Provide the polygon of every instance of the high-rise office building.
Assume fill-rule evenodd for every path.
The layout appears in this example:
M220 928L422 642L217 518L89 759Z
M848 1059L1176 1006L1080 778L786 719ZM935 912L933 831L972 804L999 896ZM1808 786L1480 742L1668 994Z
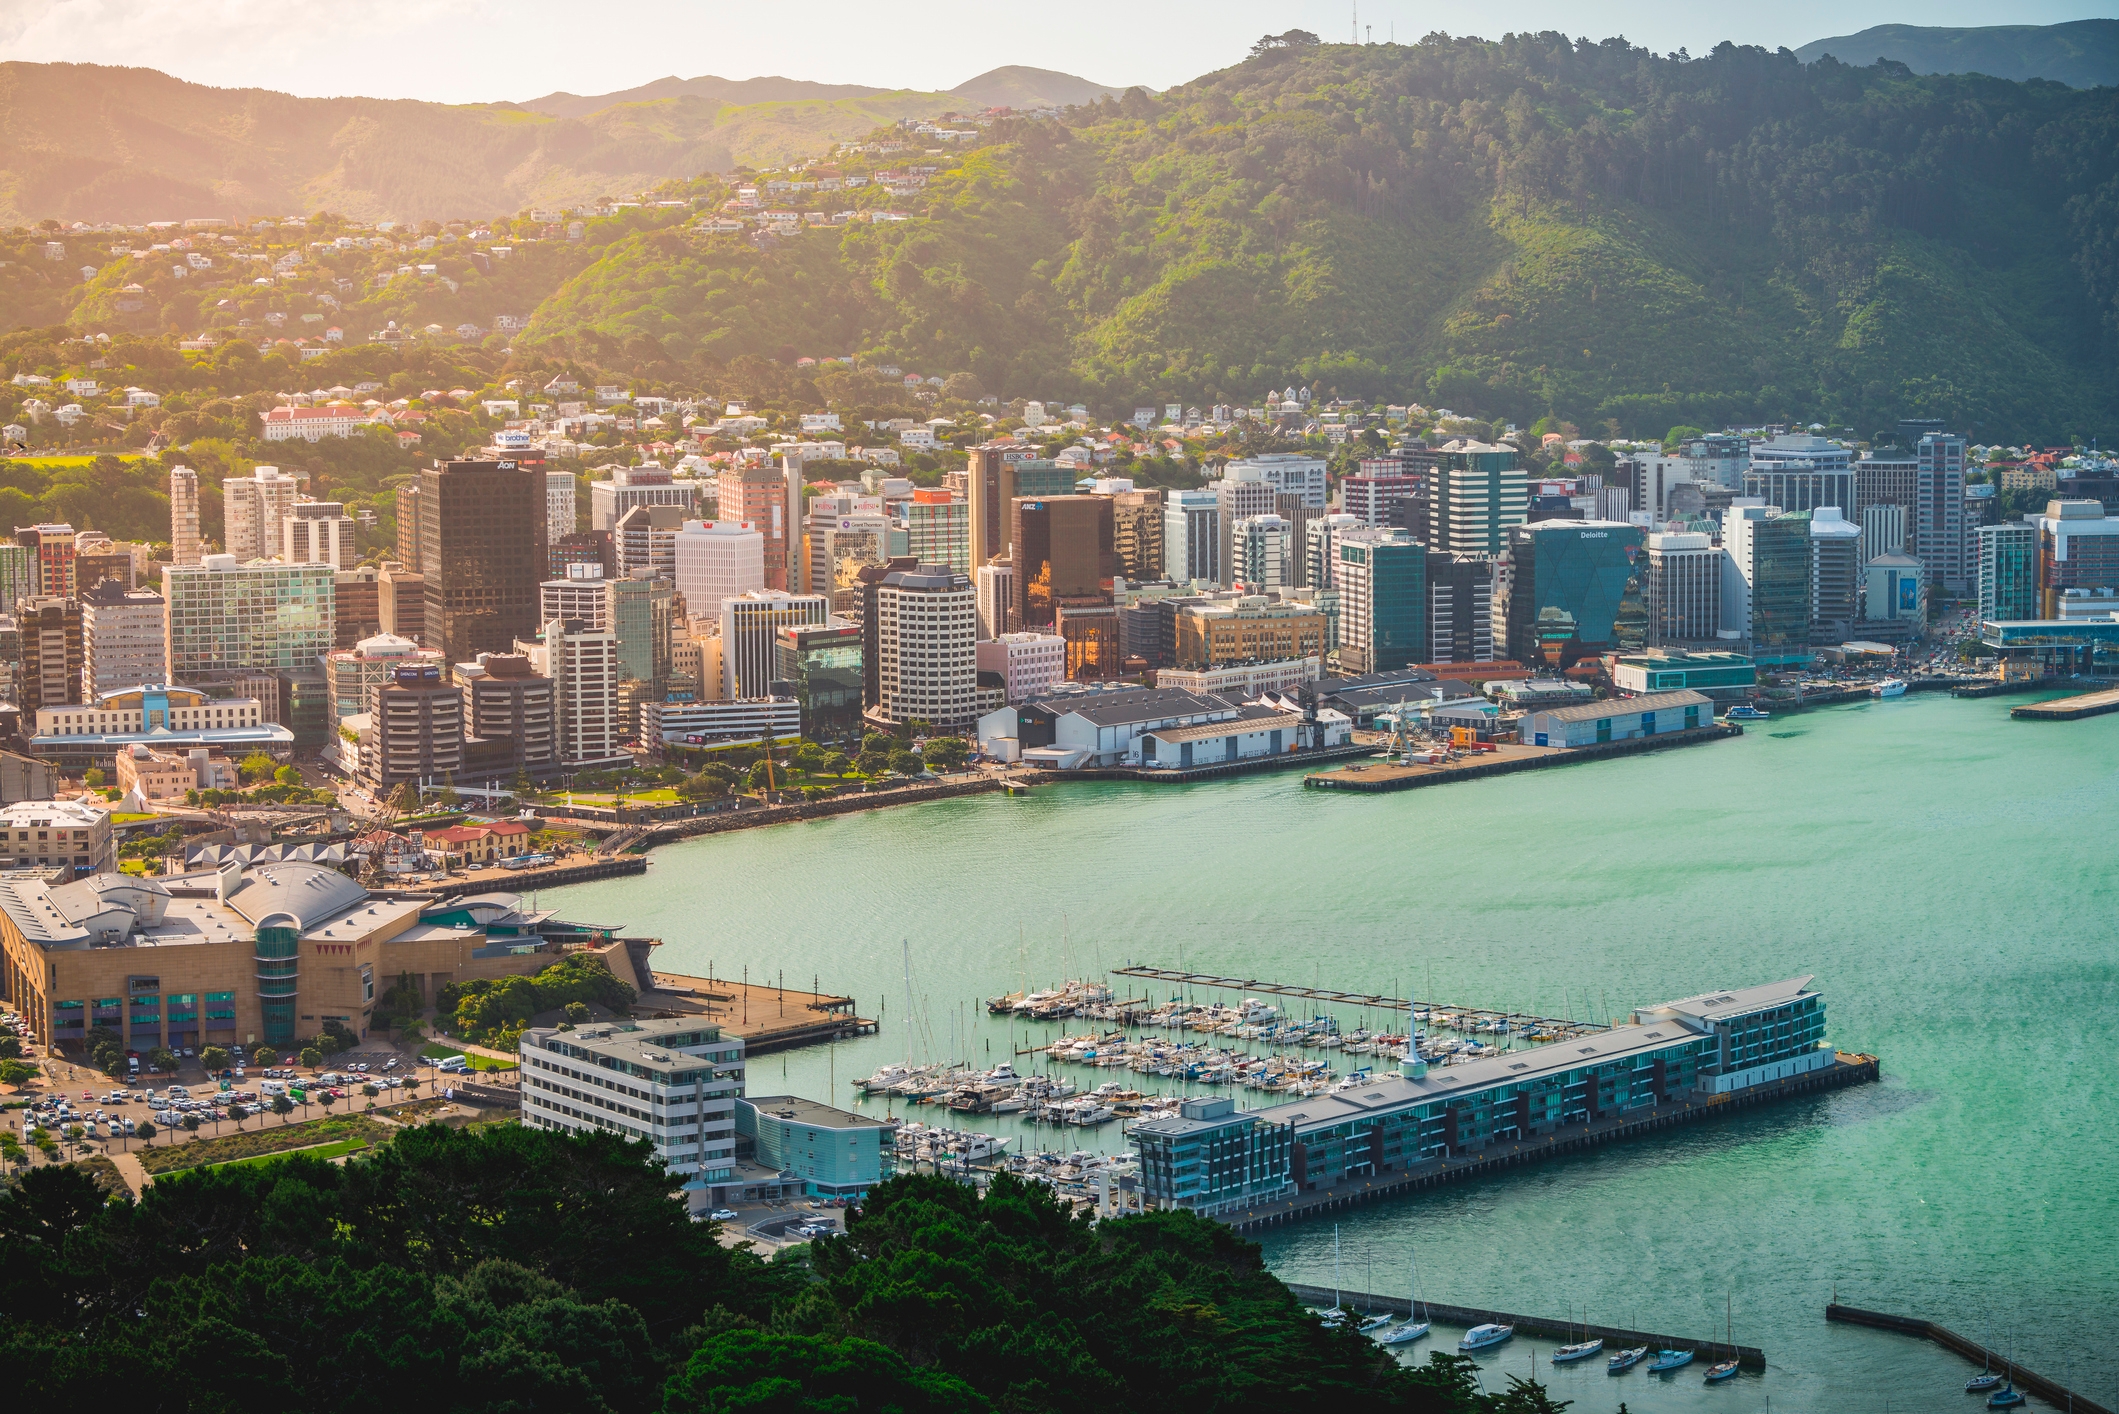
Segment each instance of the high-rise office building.
M970 570L970 521L968 503L954 499L948 492L922 488L915 491L911 501L903 504L900 512L904 543L903 553L914 556L924 564L946 565L958 572L968 574Z
M1335 587L1337 570L1336 535L1366 526L1359 517L1342 511L1314 519L1305 528L1303 552L1308 565L1303 585L1310 588L1329 589ZM1372 528L1404 529L1416 539L1423 537L1424 530L1401 526L1385 525Z
M1825 646L1841 644L1856 636L1863 560L1860 556L1862 528L1845 518L1838 506L1812 509L1809 526L1811 555L1809 596L1810 644Z
M1285 572L1287 587L1306 587L1308 582L1308 566L1306 550L1308 525L1333 513L1310 506L1300 493L1281 492L1276 495L1276 513L1287 523L1289 550Z
M1431 549L1426 553L1424 572L1428 627L1428 661L1439 663L1490 662L1498 657L1493 630L1493 611L1497 582L1498 557L1459 554Z
M1164 492L1159 489L1111 491L1116 565L1116 574L1131 581L1142 581L1160 578L1164 576ZM1117 482L1119 486L1131 487L1129 482Z
M1162 547L1163 551L1163 576L1181 585L1199 581L1220 583L1220 498L1213 490L1178 490L1170 492L1163 511Z
M538 613L540 622L548 623L554 620L579 620L594 631L611 628L608 617L609 601L606 590L607 582L598 565L571 565L568 576L541 582Z
M1039 499L1018 498L1011 503L1011 534L1016 596L1013 616L1022 628L1054 625L1059 607L1108 603L1116 567L1110 498L1093 496L1057 496Z
M73 598L78 590L76 567L76 532L69 523L41 523L33 526L15 528L15 542L30 551L32 576L32 593L41 598Z
M1506 546L1510 529L1527 521L1529 497L1526 474L1518 464L1518 451L1512 446L1459 439L1444 443L1432 452L1436 462L1429 474L1429 531L1427 545L1460 554L1499 555Z
M1000 562L979 566L975 574L976 616L979 639L993 639L1014 631L1016 626L1013 618L1015 571L1012 562Z
M544 579L548 555L542 471L503 461L437 461L419 474L420 571L426 577L425 641L441 650L448 662L470 661L480 652L508 652L516 639L537 632L539 586Z
M388 678L375 687L359 756L361 773L373 786L389 787L404 783L440 785L458 778L464 767L464 692L434 663L396 665Z
M29 547L12 541L0 542L0 614L13 615L17 601L37 596L36 583L36 565L33 550Z
M1722 525L1723 575L1720 605L1722 631L1738 633L1749 639L1752 629L1752 590L1755 572L1754 540L1759 523L1781 513L1779 508L1767 505L1754 498L1736 498L1724 513Z
M1641 578L1649 644L1660 645L1697 642L1715 639L1721 627L1721 596L1724 554L1703 532L1663 532L1646 535Z
M1334 535L1334 585L1340 597L1339 655L1343 669L1356 673L1375 673L1429 661L1426 627L1425 548L1408 532L1394 528L1353 528Z
M1517 663L1565 668L1584 657L1638 648L1645 643L1648 625L1637 562L1646 532L1632 524L1553 520L1511 527L1508 539L1511 575L1506 613L1508 654Z
M1878 502L1864 506L1860 514L1862 537L1861 556L1864 564L1878 555L1904 553L1907 543L1907 503Z
M82 691L84 651L82 612L78 601L64 598L34 597L18 601L16 618L20 639L20 662L17 677L17 704L28 721L33 721L38 709L81 703L84 699Z
M695 483L677 481L669 470L650 463L635 467L612 467L608 477L590 482L591 529L614 532L627 511L644 506L674 507L682 513L680 519L696 515ZM547 472L547 523L557 525L556 480L565 473ZM570 476L566 495L567 533L573 531L573 495Z
M201 552L198 474L191 468L179 466L170 472L170 492L172 537L171 542L172 563L179 565L197 564Z
M672 579L636 576L605 581L606 603L604 622L617 636L620 679L642 683L651 696L660 696L672 676L672 646L679 599Z
M617 574L617 564L613 534L607 531L586 530L574 532L551 543L548 549L548 578L565 578L567 565L586 563L599 565L607 577Z
M1174 665L1186 669L1285 661L1313 656L1323 659L1329 648L1325 616L1310 605L1275 601L1259 594L1179 604L1174 608L1175 644Z
M2055 499L2048 502L2044 514L2038 517L2040 612L2035 616L2049 619L2062 617L2062 601L2072 591L2119 590L2119 517L2107 516L2102 502L2084 499Z
M966 482L971 564L975 567L1011 557L1010 502L1020 496L1038 497L1073 493L1075 472L1038 458L1034 452L1013 443L983 445L969 449Z
M277 557L281 550L281 527L295 507L300 482L281 473L277 467L260 465L247 477L226 477L222 484L224 515L224 550L244 564L256 559Z
M614 538L615 577L660 576L674 578L675 542L688 522L684 510L674 506L633 506L620 516Z
M528 658L533 668L552 680L560 763L563 770L597 769L631 760L621 749L623 741L616 634L595 629L582 620L553 620L542 625L539 639L515 644L514 651Z
M399 485L396 495L396 559L412 573L420 573L422 568L420 499L421 487L419 478L415 477Z
M231 554L211 554L195 566L167 566L163 571L163 597L166 603L165 655L172 684L196 684L218 676L247 671L314 671L320 656L334 649L336 571L324 564L290 565L273 561L245 564Z
M1612 475L1618 486L1629 491L1632 506L1646 513L1654 525L1662 525L1672 518L1672 497L1679 485L1694 485L1694 463L1684 455L1668 455L1658 451L1634 452L1616 463Z
M1752 571L1749 581L1750 635L1752 656L1758 666L1797 666L1811 660L1811 590L1813 581L1812 512L1784 512L1749 522Z
M1904 508L1909 514L1917 499L1918 457L1912 447L1897 445L1887 439L1853 464L1856 513L1866 524L1868 507L1886 505ZM1887 545L1878 549L1877 553L1897 553L1901 547Z
M1327 464L1324 458L1301 453L1266 453L1228 463L1224 471L1224 479L1237 470L1254 471L1278 493L1296 496L1310 510L1322 513L1328 506Z
M464 685L470 713L470 736L487 748L479 754L498 778L511 781L517 772L537 781L553 775L560 766L556 686L550 678L537 672L527 654L486 654L479 663L481 670Z
M720 605L721 635L725 694L731 700L768 697L777 666L776 632L782 627L820 626L830 617L827 599L820 595L797 595L767 588L724 599Z
M548 544L554 544L576 532L578 481L573 472L546 470L546 511Z
M1980 622L2035 619L2041 616L2038 576L2039 562L2039 528L2034 521L2019 520L1981 527L1978 532L1979 562L1979 618Z
M1236 581L1235 526L1244 519L1276 513L1279 489L1268 477L1264 468L1252 462L1233 462L1225 466L1222 477L1209 485L1216 497L1217 521L1216 582L1226 587Z
M438 652L419 648L414 642L392 635L379 633L363 639L350 648L336 649L324 656L323 664L332 721L370 711L374 690L393 678L398 667L427 665L447 671Z
M831 618L822 624L809 625L783 624L775 630L775 667L772 685L774 695L793 695L802 705L802 732L810 740L831 741L857 737L861 729L862 699L862 629L857 623Z
M864 653L872 643L875 663L873 698L865 705L870 719L893 725L922 719L943 733L969 732L977 715L976 610L970 577L936 566L887 569L876 585L872 625L864 626ZM1018 538L1024 522L1015 520Z
M733 522L748 524L762 539L764 588L784 590L788 589L789 539L793 528L788 513L786 473L779 467L749 464L725 468L719 477L717 524ZM709 609L694 607L694 612L713 612Z
M718 618L723 601L765 588L765 537L751 524L728 521L703 522L687 521L673 543L673 577L688 614L696 618Z
M165 605L161 596L150 589L128 589L115 580L106 580L83 593L80 600L83 653L83 701L93 701L100 693L168 681L165 638Z
M385 561L379 568L377 577L379 630L427 646L425 577L394 561Z
M325 563L341 571L358 562L359 556L355 542L355 520L345 514L342 503L307 501L296 503L281 523L278 557L288 563Z
M1964 437L1933 431L1921 437L1915 448L1917 461L1913 536L1914 552L1945 593L1958 594L1972 590L1976 569L1967 553L1969 547L1976 555L1976 542L1968 544L1965 522L1964 483L1966 444Z
M1411 469L1369 472L1370 462L1364 459L1361 474L1346 478L1341 485L1341 510L1369 526L1393 525L1392 513L1395 507L1420 495L1424 484L1422 476Z
M338 572L334 577L334 648L340 650L352 649L362 640L382 632L380 600L380 571L377 566L369 565Z
M1289 586L1292 582L1293 538L1289 522L1277 513L1246 517L1235 524L1232 545L1235 557L1232 567L1231 583L1251 594L1262 594Z
M1731 434L1705 434L1683 443L1679 449L1686 461L1691 480L1695 485L1719 487L1732 492L1741 492L1744 474L1750 463L1750 441L1743 436Z

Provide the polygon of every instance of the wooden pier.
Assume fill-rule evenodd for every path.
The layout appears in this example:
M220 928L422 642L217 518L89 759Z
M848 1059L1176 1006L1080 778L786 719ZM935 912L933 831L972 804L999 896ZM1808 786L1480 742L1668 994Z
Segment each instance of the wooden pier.
M1197 973L1130 964L1112 970L1115 975L1180 985L1289 997L1326 1005L1349 1006L1411 1015L1415 1010L1433 1026L1432 1017L1445 1012L1483 1022L1508 1022L1511 1037L1534 1027L1551 1033L1551 1039L1562 1040L1598 1033L1609 1028L1601 1024L1475 1007L1453 1005L1329 989Z
M1303 780L1306 787L1367 793L1382 793L1604 759L1719 740L1742 735L1743 727L1733 723L1718 724L1657 734L1653 736L1572 748L1501 743L1496 751L1476 753L1437 765L1401 765L1380 761L1309 775Z
M1888 1330L1929 1339L1985 1367L2011 1376L2017 1386L2052 1404L2057 1409L2074 1411L2078 1414L2112 1414L2109 1409L2083 1397L2052 1380L2009 1362L2005 1356L1938 1324L1924 1320L1861 1309L1833 1303L1826 1308L1827 1322L1838 1322Z
M1644 1345L1652 1350L1675 1349L1696 1351L1699 1363L1695 1370L1720 1360L1735 1358L1741 1368L1763 1371L1766 1359L1762 1349L1724 1342L1640 1331L1629 1328L1550 1319L1485 1309L1419 1301L1418 1318L1466 1328L1486 1323L1511 1325L1519 1335L1541 1336L1567 1343L1602 1338L1606 1349L1590 1362L1601 1367L1604 1355ZM1290 1292L1307 1305L1329 1308L1336 1299L1341 1309L1372 1314L1386 1312L1411 1315L1412 1305L1406 1296L1343 1291L1308 1284L1286 1283ZM1448 1349L1447 1344L1430 1336L1431 1348Z
M1497 1175L1502 1171L1645 1136L1664 1129L1720 1118L1760 1105L1879 1080L1880 1066L1876 1056L1839 1052L1832 1067L1723 1094L1662 1102L1650 1109L1564 1125L1525 1141L1496 1144L1482 1152L1426 1161L1400 1172L1384 1172L1372 1178L1347 1178L1327 1189L1261 1203L1253 1209L1216 1214L1217 1218L1239 1233L1304 1220L1351 1206Z
M2009 714L2016 719L2046 721L2072 721L2119 711L2119 688L2112 688L2013 708Z

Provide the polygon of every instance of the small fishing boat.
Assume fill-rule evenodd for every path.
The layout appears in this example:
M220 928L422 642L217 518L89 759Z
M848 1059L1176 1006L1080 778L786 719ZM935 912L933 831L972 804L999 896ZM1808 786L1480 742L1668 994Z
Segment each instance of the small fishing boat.
M1695 1352L1690 1350L1666 1350L1660 1352L1647 1367L1649 1373L1665 1373L1679 1369L1691 1363L1695 1357Z
M1718 1383L1734 1377L1738 1372L1738 1362L1732 1359L1718 1362L1709 1368L1705 1374L1705 1383Z
M1741 721L1761 721L1770 720L1770 714L1748 704L1738 704L1728 709L1724 715L1726 720Z
M1488 1348L1511 1339L1514 1333L1512 1325L1486 1323L1472 1327L1459 1342L1458 1350L1466 1352Z
M1550 1358L1553 1364L1569 1363L1589 1358L1603 1349L1604 1343L1603 1338L1595 1338L1585 1341L1560 1347L1553 1351Z
M1607 1362L1607 1372L1611 1374L1622 1373L1632 1368L1646 1358L1650 1349L1644 1346L1619 1351L1611 1355Z

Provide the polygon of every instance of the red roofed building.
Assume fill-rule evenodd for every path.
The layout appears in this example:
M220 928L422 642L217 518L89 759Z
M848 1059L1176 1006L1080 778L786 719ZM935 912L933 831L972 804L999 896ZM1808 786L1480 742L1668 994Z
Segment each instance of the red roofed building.
M429 853L458 857L466 864L481 865L530 853L531 827L521 821L501 821L477 826L469 824L421 831L420 843Z
M269 442L303 439L313 443L327 436L349 437L365 416L360 409L349 405L337 404L320 407L277 407L263 414L263 438Z

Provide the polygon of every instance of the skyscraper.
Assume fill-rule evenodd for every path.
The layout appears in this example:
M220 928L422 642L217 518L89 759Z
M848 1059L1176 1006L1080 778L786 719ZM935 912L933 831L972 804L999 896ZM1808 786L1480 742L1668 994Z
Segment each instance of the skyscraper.
M1085 605L1109 601L1115 566L1112 508L1109 498L1093 496L1057 496L1038 499L1016 498L1011 504L1011 534L1016 596L1015 617L1022 628L1041 627L1055 623L1057 609L1065 604Z
M827 599L820 595L796 595L769 589L755 590L721 601L720 612L725 692L730 701L768 696L777 665L776 635L779 628L823 625L829 616Z
M979 639L990 640L1016 630L1012 615L1015 601L1014 586L1014 565L1006 561L979 566L975 573L976 614Z
M1861 556L1864 564L1878 555L1904 553L1907 541L1907 503L1877 502L1865 506L1860 513L1862 536Z
M1811 511L1779 513L1751 523L1750 632L1752 655L1758 666L1797 666L1810 660L1812 566Z
M1979 618L1981 622L2035 619L2040 617L2038 584L2039 532L2035 522L2019 520L1979 528L1978 535L1979 557Z
M1293 539L1289 522L1279 514L1265 514L1239 519L1234 528L1233 545L1235 556L1231 578L1232 585L1240 585L1247 593L1259 594L1287 587L1292 581Z
M1427 545L1464 554L1499 555L1506 545L1509 529L1525 522L1528 511L1528 484L1514 447L1457 439L1443 444L1433 452L1436 462L1429 474L1430 525Z
M17 689L17 704L27 721L33 722L37 709L82 703L84 646L81 608L76 600L52 597L38 597L19 601L16 612L21 644L21 658Z
M1163 576L1183 585L1196 581L1221 582L1219 497L1212 490L1178 490L1170 492L1163 511Z
M693 617L718 618L723 601L766 587L764 559L767 546L763 535L750 524L724 520L709 522L687 521L673 543L673 573L678 594L684 599L687 613Z
M644 574L674 577L675 541L688 521L686 513L680 506L644 505L631 507L620 516L614 536L615 569L617 577L630 577Z
M572 472L546 470L546 512L548 545L576 532L576 504L578 481Z
M901 511L906 552L925 564L946 565L960 573L968 574L971 568L969 507L965 502L954 500L948 492L923 489L915 490L912 501L904 504Z
M73 525L62 523L42 523L32 526L15 528L15 542L31 551L32 593L44 598L71 598L77 593L76 556L76 535Z
M448 662L470 661L480 652L508 652L518 637L529 637L538 630L538 598L548 559L543 471L504 461L437 461L419 474L418 506L421 573L426 577L425 643L441 650Z
M250 477L227 477L223 482L225 552L236 556L239 562L277 557L281 549L281 526L294 509L299 484L294 478L283 476L277 467L259 465Z
M170 486L172 563L179 565L197 564L200 554L200 519L197 473L192 468L178 466L170 472Z
M341 503L309 501L296 503L281 523L278 557L289 563L325 563L338 570L346 569L360 559L355 544L355 521L345 514Z
M780 467L750 464L725 468L719 477L717 524L732 522L749 524L762 539L764 588L788 589L789 539L792 528L788 522L785 475ZM694 607L693 612L713 612L712 608Z
M1972 588L1973 573L1968 567L1964 498L1965 438L1952 434L1932 432L1921 437L1917 445L1916 500L1914 519L1914 552L1946 593L1963 593Z
M83 701L92 701L102 692L168 682L164 628L165 604L161 596L150 589L128 589L115 580L106 580L81 595L81 631L83 650Z
M1515 526L1507 534L1512 571L1506 612L1508 656L1523 664L1565 668L1584 657L1643 646L1648 626L1637 564L1645 533L1639 526L1608 522L1553 520Z
M1159 489L1138 490L1126 489L1112 492L1114 527L1114 549L1118 575L1132 581L1152 580L1164 576L1164 492ZM1130 486L1128 482L1120 481L1117 486Z
M1646 535L1642 579L1643 600L1647 616L1647 641L1654 646L1713 640L1721 627L1721 596L1724 555L1703 532L1663 532Z
M590 482L592 530L614 531L626 512L641 506L674 507L686 515L696 514L694 483L676 481L671 471L651 463L636 467L612 467L607 478ZM565 490L566 533L572 533L574 508L572 477L565 473L547 472L547 515L549 525L558 524L558 478L566 476L568 484Z
M213 677L247 671L315 671L319 657L334 649L336 572L327 565L245 564L230 554L203 555L199 565L163 568L163 597L167 604L165 652L171 683L195 684Z
M969 577L936 565L888 570L876 587L873 629L863 635L875 647L875 695L866 712L870 719L893 725L921 719L943 732L968 732L977 715L975 598Z
M1826 506L1810 511L1811 566L1809 600L1811 645L1838 645L1855 636L1863 562L1860 556L1861 528L1844 517L1838 507Z
M617 635L620 679L645 684L650 695L659 697L670 679L672 643L677 596L673 581L669 578L632 576L606 580L606 625Z
M1257 463L1233 462L1225 466L1223 476L1211 485L1217 500L1216 582L1228 587L1236 578L1235 528L1238 522L1251 517L1275 513L1279 490Z
M1425 548L1408 532L1394 528L1353 528L1333 536L1336 553L1335 582L1340 598L1339 653L1342 667L1357 674L1387 671L1429 660L1426 629Z
M1457 555L1447 551L1428 550L1425 557L1424 577L1427 606L1429 661L1439 663L1490 662L1497 657L1493 628L1493 608L1498 558L1480 555Z

